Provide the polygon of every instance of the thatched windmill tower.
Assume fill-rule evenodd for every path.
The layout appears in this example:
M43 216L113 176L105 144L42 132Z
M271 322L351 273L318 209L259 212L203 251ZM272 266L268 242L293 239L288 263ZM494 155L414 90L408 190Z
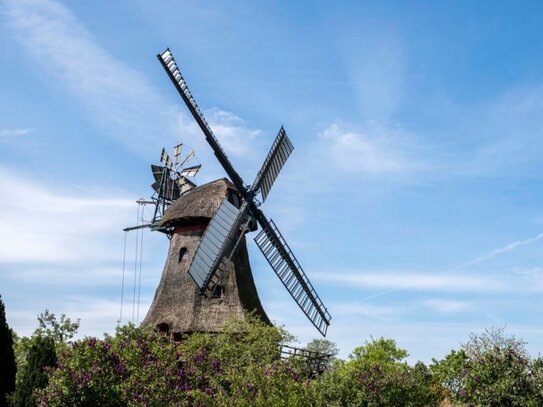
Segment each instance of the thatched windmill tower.
M260 302L251 271L244 236L240 241L230 260L224 258L221 268L221 277L220 282L209 296L202 295L188 272L195 253L200 244L202 236L210 220L215 214L222 201L226 198L234 205L239 205L241 198L232 183L224 178L213 182L199 186L185 193L168 207L159 223L162 230L168 230L171 238L168 253L161 280L155 294L153 302L142 324L158 328L164 332L169 332L174 340L179 340L182 333L201 332L219 332L223 324L235 316L243 317L246 311L253 312L268 324L269 320Z

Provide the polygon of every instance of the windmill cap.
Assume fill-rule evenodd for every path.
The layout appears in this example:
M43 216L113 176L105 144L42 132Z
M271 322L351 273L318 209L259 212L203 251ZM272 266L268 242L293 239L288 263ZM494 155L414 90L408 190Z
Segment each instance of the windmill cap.
M199 186L191 190L184 194L169 206L165 212L160 224L161 228L175 225L188 224L204 219L208 220L212 218L220 204L228 194L228 190L237 191L234 185L226 178L222 178Z

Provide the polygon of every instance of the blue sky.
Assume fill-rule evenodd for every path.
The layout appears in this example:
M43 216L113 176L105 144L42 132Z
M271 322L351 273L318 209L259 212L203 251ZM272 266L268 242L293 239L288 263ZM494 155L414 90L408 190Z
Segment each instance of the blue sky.
M183 142L195 148L203 168L196 182L206 182L225 175L154 55L170 46L192 90L221 143L246 181L252 180L282 123L296 148L277 181L263 209L276 221L333 316L328 338L339 344L342 357L372 337L392 337L411 352L410 361L439 358L468 339L469 334L493 326L506 326L506 333L526 339L533 355L542 352L543 220L541 183L543 171L543 48L540 3L482 2L260 2L126 1L63 2L51 0L4 0L0 2L0 174L2 227L0 231L0 291L6 304L9 322L21 335L33 332L36 315L46 309L81 319L81 335L97 335L114 330L120 309L124 227L136 223L136 199L151 196L149 164L158 161L161 148ZM249 246L256 284L269 316L305 342L317 336L254 246ZM141 300L135 319L143 319L159 280L169 241L161 234L148 232L144 236ZM129 235L123 323L132 319L133 262L135 235Z

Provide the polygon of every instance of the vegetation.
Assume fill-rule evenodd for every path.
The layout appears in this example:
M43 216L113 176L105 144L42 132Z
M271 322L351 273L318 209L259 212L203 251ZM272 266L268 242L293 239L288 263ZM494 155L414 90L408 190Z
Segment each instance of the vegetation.
M7 396L14 391L15 387L16 366L13 345L13 334L7 323L4 304L0 295L0 407L7 406L8 401Z
M90 337L71 342L79 326L62 315L59 319L47 311L38 317L39 326L31 338L18 338L15 344L18 371L15 395L11 398L12 406L197 406L361 406L365 407L482 406L543 406L543 359L529 357L524 342L505 335L502 329L491 329L479 335L471 335L467 343L441 360L435 360L428 366L420 362L413 366L406 363L407 351L398 347L393 339L375 338L354 349L347 360L333 358L325 373L317 376L301 358L279 359L279 345L294 340L285 330L266 325L254 318L230 321L221 335L193 334L179 343L172 343L168 336L148 329L131 325L119 327L114 335L107 335L102 339ZM337 348L331 341L318 339L307 344L310 350L337 355Z
M493 328L480 335L471 334L469 341L462 348L460 352L452 351L446 358L439 362L435 361L432 367L435 376L449 392L451 398L468 405L475 406L513 406L534 407L543 405L543 358L531 359L526 351L524 342L512 337L505 337L503 329Z
M79 327L79 321L73 322L62 313L59 318L47 310L37 316L38 326L31 337L16 337L14 345L17 373L15 383L16 390L10 399L13 407L34 406L36 402L36 391L46 386L48 382L47 370L55 366L57 358L57 352L67 347L67 341L73 338Z
M36 390L44 388L48 384L47 368L54 368L56 361L56 355L55 346L53 340L47 337L37 336L31 343L26 356L26 362L24 367L12 401L13 407L30 407L36 405Z

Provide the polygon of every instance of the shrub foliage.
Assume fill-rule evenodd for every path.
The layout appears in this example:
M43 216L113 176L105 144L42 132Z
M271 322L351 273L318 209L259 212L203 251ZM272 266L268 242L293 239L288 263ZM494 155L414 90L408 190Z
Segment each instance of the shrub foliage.
M70 342L78 327L78 322L74 323L62 316L60 320L48 312L38 318L40 326L32 338L22 338L17 341L17 360L20 367L13 406L72 406L308 406L415 407L438 406L513 406L534 407L543 405L543 359L529 357L524 342L505 336L502 329L491 329L479 335L472 335L468 342L442 359L427 366L420 362L410 366L406 361L407 351L398 347L393 339L374 339L355 349L346 361L334 357L324 374L316 376L301 358L279 359L279 345L294 340L287 332L279 328L269 326L252 317L227 323L224 332L216 335L196 333L184 338L180 343L173 343L166 335L141 327L130 325L119 327L114 335L99 339L91 337ZM329 350L331 354L338 353L334 343L320 340L309 343L314 350Z

